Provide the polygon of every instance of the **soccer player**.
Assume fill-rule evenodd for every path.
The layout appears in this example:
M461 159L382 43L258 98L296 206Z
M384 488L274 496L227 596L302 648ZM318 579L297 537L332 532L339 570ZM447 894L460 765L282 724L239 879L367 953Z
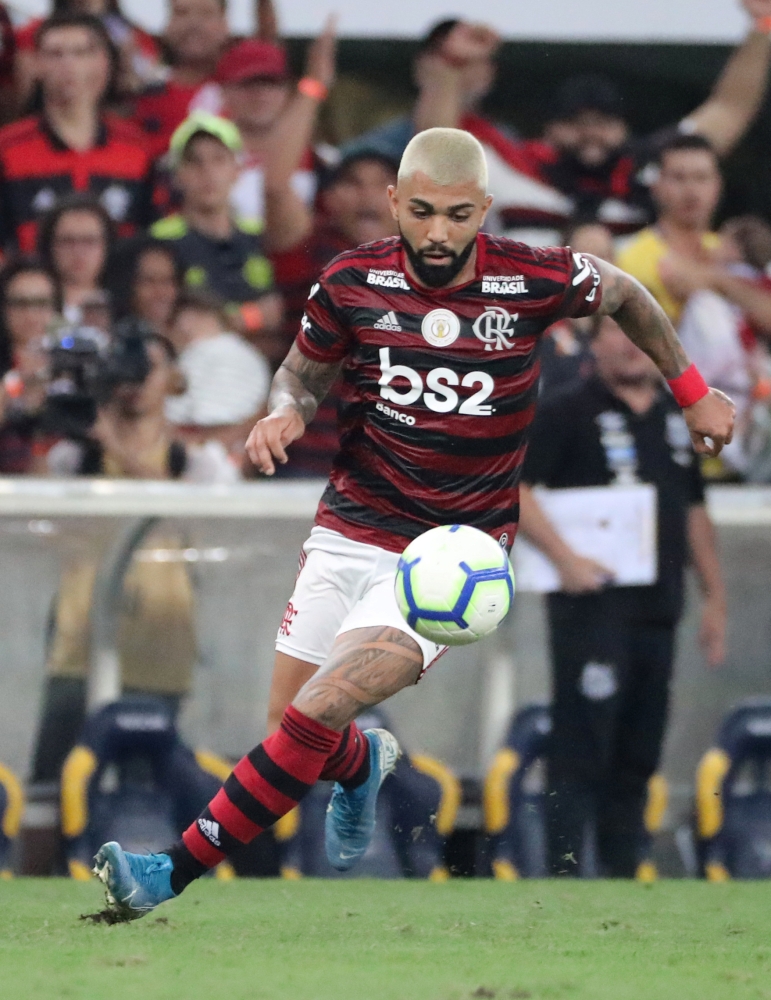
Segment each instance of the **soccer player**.
M687 358L665 313L639 284L609 264L564 248L537 249L479 232L491 203L484 152L476 139L459 129L431 129L417 135L407 146L389 199L401 234L342 254L327 266L311 291L297 340L274 378L267 416L257 423L246 446L252 459L267 476L288 459L287 447L301 436L323 396L342 368L341 449L303 554L303 565L278 634L271 707L284 709L279 727L237 764L221 790L177 843L163 853L144 856L125 853L116 842L103 845L95 860L95 871L106 884L109 904L128 920L172 897L295 807L318 779L336 780L326 824L326 855L337 869L349 869L366 849L373 832L378 789L399 755L396 740L384 730L359 731L353 720L364 710L417 682L443 649L410 629L397 609L393 585L399 554L410 540L435 525L463 522L484 530L508 549L516 532L520 472L536 401L539 337L557 318L599 312L613 315L628 337L652 357L680 403L697 451L717 453L732 436L734 407L726 396L707 387Z

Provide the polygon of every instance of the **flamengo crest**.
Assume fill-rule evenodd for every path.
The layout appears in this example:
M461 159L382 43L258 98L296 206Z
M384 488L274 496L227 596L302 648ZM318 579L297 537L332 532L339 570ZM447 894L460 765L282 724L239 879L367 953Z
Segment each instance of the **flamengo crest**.
M474 334L484 343L486 351L510 349L514 346L513 338L515 333L515 324L518 318L518 314L510 314L505 309L496 306L487 310L479 316L473 325Z

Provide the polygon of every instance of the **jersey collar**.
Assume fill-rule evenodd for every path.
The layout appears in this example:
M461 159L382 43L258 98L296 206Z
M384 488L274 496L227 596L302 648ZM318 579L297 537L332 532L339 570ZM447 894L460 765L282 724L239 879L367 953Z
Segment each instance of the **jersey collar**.
M44 114L40 114L40 129L46 137L53 148L57 151L61 152L72 151L70 147L65 143L51 125ZM104 119L100 117L95 144L91 148L101 148L107 145L108 138L108 130L107 125Z

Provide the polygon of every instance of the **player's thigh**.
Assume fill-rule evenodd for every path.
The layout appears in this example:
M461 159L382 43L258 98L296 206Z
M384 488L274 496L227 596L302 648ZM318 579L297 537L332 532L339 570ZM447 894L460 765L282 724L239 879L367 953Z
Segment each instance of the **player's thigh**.
M335 637L342 623L362 593L372 569L367 563L367 553L358 558L356 552L335 551L333 537L328 548L311 548L299 573L276 637L276 651L287 658L318 667L324 663L331 651ZM283 685L277 674L287 660L276 660L276 684Z
M342 730L363 711L380 703L404 688L415 684L423 671L424 655L419 645L405 630L386 625L348 629L335 639L332 651L327 660L305 684L294 700L295 707L304 714L333 729Z
M429 667L446 651L448 647L437 644L421 636L407 624L398 607L394 591L394 583L399 555L383 552L380 557L378 570L359 601L355 604L340 626L338 638L353 630L368 628L388 628L404 633L419 649L423 658L422 669L416 681L420 679Z
M284 713L302 687L319 669L317 664L302 660L277 650L275 658L268 705L267 735L270 735L278 729Z

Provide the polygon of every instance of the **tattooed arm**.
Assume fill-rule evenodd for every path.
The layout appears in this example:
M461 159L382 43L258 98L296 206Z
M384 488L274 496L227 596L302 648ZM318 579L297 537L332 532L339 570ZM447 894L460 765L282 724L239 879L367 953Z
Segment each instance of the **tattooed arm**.
M611 315L630 340L652 359L665 379L675 379L690 366L690 362L669 319L652 295L636 280L616 267L593 256L591 260L601 275L603 292L599 315ZM694 404L685 408L683 412L696 452L716 456L732 439L735 408L731 400L719 390L710 389L708 394Z
M274 376L269 399L269 414L255 425L246 443L246 450L251 460L259 470L267 475L273 475L275 471L274 459L278 459L283 465L287 462L286 447L302 436L308 423L313 419L319 404L323 399L340 371L341 363L329 364L314 361L304 356L294 344Z

